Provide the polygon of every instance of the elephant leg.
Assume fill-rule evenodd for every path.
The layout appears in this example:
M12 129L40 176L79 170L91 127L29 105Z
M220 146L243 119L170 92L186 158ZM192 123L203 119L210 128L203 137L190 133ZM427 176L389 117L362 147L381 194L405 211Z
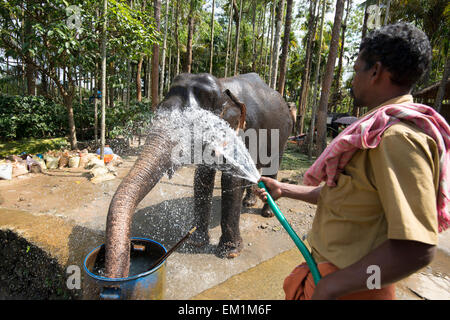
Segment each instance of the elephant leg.
M249 208L247 207L251 207L255 205L257 201L257 198L255 193L256 185L252 184L251 186L248 186L244 189L246 189L246 193L242 203L243 206Z
M197 229L189 239L189 243L198 247L204 246L209 243L208 229L212 206L212 200L215 176L216 170L205 166L200 165L196 168L194 178L194 223Z
M220 257L234 258L240 254L243 246L242 239L240 235L239 224L241 210L243 191L243 180L226 173L222 173L221 187L222 189L222 201L221 206L222 210L221 225L222 234L219 243L217 253Z

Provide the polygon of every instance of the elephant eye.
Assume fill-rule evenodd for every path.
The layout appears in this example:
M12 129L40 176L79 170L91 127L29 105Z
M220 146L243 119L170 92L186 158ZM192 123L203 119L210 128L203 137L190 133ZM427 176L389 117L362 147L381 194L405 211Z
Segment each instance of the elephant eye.
M213 92L203 86L194 86L192 89L194 95L198 101L201 107L205 108L206 109L214 109L214 105L215 97Z

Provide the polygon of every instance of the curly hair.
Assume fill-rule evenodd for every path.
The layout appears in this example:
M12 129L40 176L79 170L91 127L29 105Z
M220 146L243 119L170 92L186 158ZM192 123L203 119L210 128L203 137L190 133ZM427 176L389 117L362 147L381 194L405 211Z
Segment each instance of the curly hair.
M392 73L391 81L398 85L412 87L426 72L430 66L432 55L432 51L430 43L425 33L413 25L405 22L398 23L384 26L369 33L362 41L360 47L361 57L366 63L366 70L369 69L378 61Z

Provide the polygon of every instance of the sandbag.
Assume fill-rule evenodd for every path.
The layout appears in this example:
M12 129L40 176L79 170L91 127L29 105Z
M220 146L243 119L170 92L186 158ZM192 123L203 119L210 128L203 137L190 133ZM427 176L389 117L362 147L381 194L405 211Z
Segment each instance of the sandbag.
M59 157L55 157L48 155L47 155L43 158L45 158L46 164L47 169L57 169L58 167L59 162L60 158Z
M96 157L92 158L91 158L85 167L85 168L89 170L90 169L94 168L96 166L104 167L105 166L104 161L101 160Z
M28 171L32 173L42 173L42 169L39 163L30 156L27 156L26 161Z
M13 168L11 163L9 162L5 163L1 163L0 166L0 179L9 180L13 179L12 178L12 172Z
M80 163L80 157L78 156L74 156L69 158L69 168L78 168Z
M14 177L26 174L28 173L27 165L26 161L17 161L13 163L12 164L12 177Z
M46 170L47 169L45 161L42 159L44 158L42 158L37 155L35 156L33 156L33 160L34 160L40 164L42 170Z
M107 164L108 168L109 166L118 167L122 164L123 164L123 161L121 157L115 154L114 153L112 160Z
M58 167L60 169L68 166L69 160L69 153L67 151L62 153L59 160Z
M89 160L89 158L84 154L80 154L79 168L85 168Z
M99 165L95 165L89 172L91 176L91 177L90 181L95 184L105 181L111 180L116 178L117 173L113 170L103 165L103 166Z

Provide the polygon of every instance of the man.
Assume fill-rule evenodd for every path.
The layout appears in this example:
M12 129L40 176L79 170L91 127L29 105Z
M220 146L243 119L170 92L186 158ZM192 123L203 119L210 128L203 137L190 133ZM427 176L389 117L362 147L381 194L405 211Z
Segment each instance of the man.
M399 121L385 114L403 108L415 113L411 92L413 86L428 69L431 59L431 47L425 34L410 24L400 23L386 26L372 32L362 41L359 54L354 66L355 75L352 84L354 102L359 106L367 106L369 111L358 123L347 128L335 141L345 136L363 145L355 149L343 168L338 167L343 158L334 159L336 175L330 178L327 171L322 167L325 176L317 175L316 185L321 181L327 181L325 185L314 186L285 184L266 177L261 178L273 198L288 197L317 204L317 211L307 240L322 276L316 287L312 286L310 270L303 265L297 267L286 279L284 285L287 299L395 299L395 283L429 264L433 258L438 240L438 216L436 203L440 203L440 184L442 164L439 160L443 151L445 156L440 159L448 160L448 155L438 142L442 140L438 133L435 140L417 125L416 119ZM366 124L378 123L380 119L387 119L387 124L367 133L377 147L365 145L363 129ZM380 288L369 290L377 281L368 278L378 270ZM441 125L438 130L449 132L445 119L439 118ZM309 171L314 172L320 159L323 164L329 164L320 157ZM258 189L259 196L264 202L267 196L263 189ZM446 212L441 214L444 218L443 228L447 228L448 216ZM307 178L311 180L315 176L311 173ZM331 157L327 148L325 157ZM340 144L332 148L341 148Z

